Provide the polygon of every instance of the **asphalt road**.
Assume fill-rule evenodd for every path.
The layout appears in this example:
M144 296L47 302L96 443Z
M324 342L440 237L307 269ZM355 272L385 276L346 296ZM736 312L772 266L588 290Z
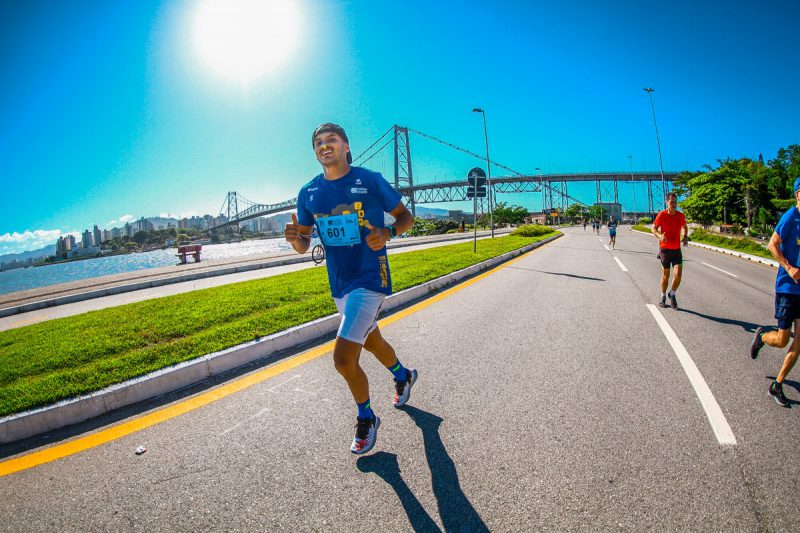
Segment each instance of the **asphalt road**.
M407 409L393 410L391 375L367 354L361 359L371 381L373 406L383 421L375 450L360 458L348 453L356 412L344 382L333 369L329 351L298 353L308 361L283 371L288 359L244 376L250 386L231 394L229 382L165 404L167 414L192 400L204 405L136 432L0 478L0 529L11 531L364 531L695 530L794 531L800 522L800 504L797 500L800 385L791 375L785 388L793 408L780 408L765 393L783 358L783 351L766 347L756 362L747 353L754 327L772 323L774 269L701 249L687 248L678 310L656 308L660 270L654 238L622 229L615 252L603 246L606 238L575 227L563 237L449 293L388 317L381 327L405 364L419 369L420 377ZM55 433L11 459L49 450L46 442L69 438ZM110 427L151 414L144 407L125 420L109 421ZM87 434L102 441L108 427L100 425ZM690 380L686 357L698 370ZM141 456L133 452L139 445L148 448Z

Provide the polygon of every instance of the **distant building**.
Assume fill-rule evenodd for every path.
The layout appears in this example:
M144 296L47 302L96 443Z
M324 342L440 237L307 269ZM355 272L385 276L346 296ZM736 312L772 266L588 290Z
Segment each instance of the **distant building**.
M74 249L77 248L76 244L76 240L74 236L72 235L67 235L65 238L65 243L66 251L69 251Z
M112 239L116 239L121 238L124 234L123 229L116 227L115 227L111 229L111 237Z
M128 222L127 221L124 227L124 235L128 237L132 237L134 235L135 231L134 226Z
M93 237L91 232L88 229L83 232L82 236L82 240L81 247L85 249L93 246Z
M142 231L152 231L155 229L153 223L143 217L142 217L137 221L135 222L135 226L134 233Z
M55 258L62 258L66 257L66 251L67 253L66 244L66 240L60 236L56 244L56 251Z
M96 246L100 246L100 245L103 241L101 230L99 229L97 225L94 225L93 230L93 244Z
M450 210L449 209L447 218L452 221L459 222L463 219L465 218L464 215L464 211L462 210Z

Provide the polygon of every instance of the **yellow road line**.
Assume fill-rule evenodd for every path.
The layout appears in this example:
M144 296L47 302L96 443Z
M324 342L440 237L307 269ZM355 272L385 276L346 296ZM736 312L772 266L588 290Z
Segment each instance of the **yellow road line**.
M0 477L56 460L117 439L189 412L281 374L332 351L335 341L331 341L234 381L159 410L107 429L36 452L5 461L0 463ZM379 326L384 327L423 309L444 298L471 285L497 271L523 258L527 253L521 255L467 281L459 284L401 311L379 321ZM531 251L539 250L545 246L541 246Z

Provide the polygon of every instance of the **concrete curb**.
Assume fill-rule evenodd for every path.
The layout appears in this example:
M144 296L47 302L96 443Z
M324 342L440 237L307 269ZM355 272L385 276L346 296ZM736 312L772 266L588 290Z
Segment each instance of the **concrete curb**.
M0 318L45 308L83 301L91 299L183 282L268 268L313 261L310 254L288 256L281 259L266 259L258 263L236 266L224 267L214 270L182 274L145 281L130 283L56 297L4 308L0 308ZM441 242L465 240L472 238L472 233L468 237L461 233L414 241L398 240L386 247L390 249Z
M701 243L690 241L689 245L696 247L707 249L728 255L745 259L749 261L767 265L776 268L780 267L776 261L745 253ZM631 231L635 231L644 234L646 233L631 228ZM648 234L652 236L652 232Z
M88 420L123 407L179 390L235 368L269 357L295 346L305 344L335 332L339 325L339 315L331 315L272 335L169 367L104 389L94 393L62 401L52 405L0 418L0 444L5 444ZM560 234L502 255L394 294L388 297L382 309L383 313L417 299L437 290L500 264L552 241L564 235Z
M780 267L776 261L732 250L709 245L703 243L689 242L690 245L711 250L728 255L742 258L746 260L763 264L776 268Z

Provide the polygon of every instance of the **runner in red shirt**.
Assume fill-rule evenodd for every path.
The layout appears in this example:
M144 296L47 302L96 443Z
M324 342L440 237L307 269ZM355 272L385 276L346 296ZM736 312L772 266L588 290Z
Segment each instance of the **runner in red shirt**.
M667 208L658 213L653 225L652 231L659 239L659 259L662 265L662 275L660 284L661 292L659 307L667 307L666 301L670 270L671 266L673 270L672 287L668 295L670 299L671 308L677 309L676 292L681 282L682 264L681 241L685 247L688 243L688 229L685 217L682 212L677 211L677 194L670 192L667 198ZM683 229L683 237L680 236Z

